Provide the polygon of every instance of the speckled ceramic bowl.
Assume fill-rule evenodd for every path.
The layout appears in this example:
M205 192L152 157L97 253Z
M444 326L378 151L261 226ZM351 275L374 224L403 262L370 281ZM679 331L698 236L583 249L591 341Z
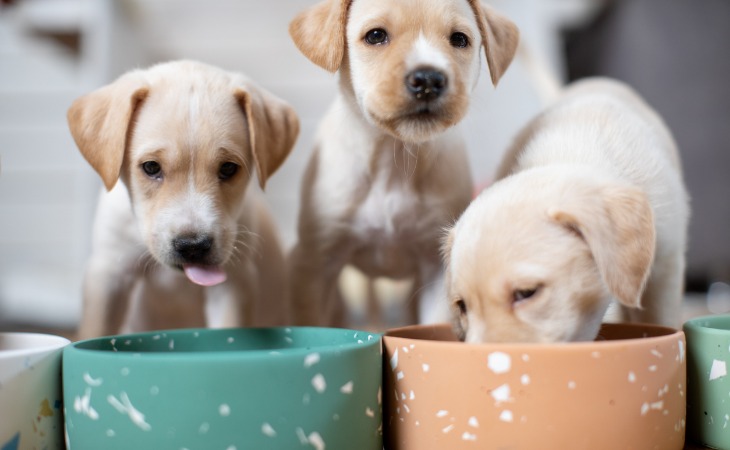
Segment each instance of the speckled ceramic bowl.
M182 330L101 338L73 344L65 350L63 364L64 403L69 450L158 449L220 450L312 448L318 450L351 448L354 441L361 450L382 450L381 406L381 351L379 335L349 330L317 328L274 328L263 329Z
M62 349L71 342L63 337L51 335L31 333L0 333L0 450L30 449L63 450L63 423L61 385L61 359Z
M684 444L686 371L684 334L680 331L661 327L637 325L603 325L598 342L559 344L492 344L474 345L457 342L448 325L408 327L389 331L384 338L384 422L387 450L535 449L648 450L681 450Z

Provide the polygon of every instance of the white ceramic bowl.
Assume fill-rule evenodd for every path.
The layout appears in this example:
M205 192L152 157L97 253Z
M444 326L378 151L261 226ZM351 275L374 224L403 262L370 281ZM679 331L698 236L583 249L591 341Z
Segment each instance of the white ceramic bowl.
M62 337L51 335L28 333L0 333L0 449L6 450L27 449L63 450L63 410L61 390L61 351L70 341Z

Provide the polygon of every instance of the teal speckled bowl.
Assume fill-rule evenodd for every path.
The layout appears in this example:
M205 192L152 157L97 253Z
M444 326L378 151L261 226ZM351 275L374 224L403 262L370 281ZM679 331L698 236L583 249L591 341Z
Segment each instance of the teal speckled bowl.
M297 448L382 450L381 403L381 356L380 335L359 331L325 328L271 328L265 329L178 330L101 338L79 342L66 348L63 357L63 381L68 450L111 450L115 449L196 450L293 449Z

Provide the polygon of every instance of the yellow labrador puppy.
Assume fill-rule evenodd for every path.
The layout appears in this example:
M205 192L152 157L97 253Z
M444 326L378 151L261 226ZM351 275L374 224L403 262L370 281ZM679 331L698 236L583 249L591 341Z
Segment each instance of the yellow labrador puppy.
M498 173L499 181L479 195L449 232L444 245L447 268L447 288L458 334L468 342L534 341L541 342L594 340L612 298L621 304L625 320L679 326L685 259L684 255L689 214L688 197L682 179L680 161L672 136L658 115L627 86L607 79L590 79L570 86L557 102L527 125L507 154Z
M484 49L493 85L497 83L514 56L519 34L513 23L476 0L324 0L297 16L290 25L290 33L299 50L314 63L332 72L339 71L339 93L321 123L317 145L303 180L297 243L291 255L291 290L299 324L342 324L343 312L335 282L343 266L351 263L370 277L416 278L415 292L419 291L440 273L439 230L459 216L471 198L472 182L463 140L454 126L465 116L480 70L480 48Z
M69 128L82 154L99 174L108 192L102 194L95 219L92 254L85 277L83 314L79 335L83 338L119 332L190 326L222 326L284 323L285 293L281 287L286 275L282 251L270 215L257 195L246 192L255 171L262 187L290 153L299 131L298 119L290 106L242 76L192 61L176 61L129 72L112 83L76 100L68 111Z

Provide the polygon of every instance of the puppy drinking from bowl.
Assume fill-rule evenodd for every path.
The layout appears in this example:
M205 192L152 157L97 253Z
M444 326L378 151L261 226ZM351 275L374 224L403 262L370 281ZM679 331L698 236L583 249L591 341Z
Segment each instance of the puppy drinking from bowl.
M498 182L481 193L448 232L444 245L448 294L457 334L468 342L544 342L594 340L612 298L618 301L624 320L661 324L674 327L679 326L685 261L685 247L689 215L688 196L682 180L680 161L673 138L659 116L630 88L609 79L590 79L570 85L553 105L529 123L518 135L497 173Z
M374 0L324 0L298 15L290 24L290 33L299 50L314 63L330 71L339 71L339 92L320 126L317 146L303 179L297 241L290 258L292 299L299 324L342 325L344 313L335 282L345 264L352 264L370 277L414 278L414 297L440 273L439 230L459 216L471 198L472 182L463 141L454 126L465 116L480 70L480 50L483 46L492 82L495 86L513 58L519 35L514 23L475 0ZM413 300L410 321L416 321L418 302Z
M288 156L298 135L299 120L290 106L242 76L192 61L177 61L129 72L112 83L76 100L67 112L71 132L83 156L99 174L107 190L100 198L94 225L92 251L84 282L84 307L78 337L86 338L114 333L178 327L282 324L286 320L285 263L274 225L262 200L247 188L256 171L261 188Z

